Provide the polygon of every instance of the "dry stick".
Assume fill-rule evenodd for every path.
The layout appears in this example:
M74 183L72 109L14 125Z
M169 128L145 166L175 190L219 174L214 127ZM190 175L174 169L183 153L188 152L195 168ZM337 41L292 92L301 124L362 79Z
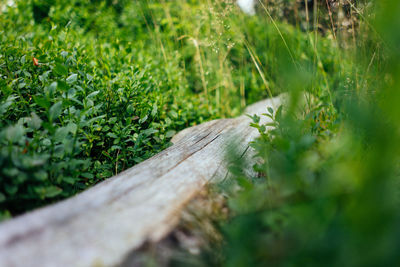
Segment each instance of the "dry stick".
M355 50L356 48L356 43L355 28L353 16L353 12L351 11L350 10L350 15L352 26L352 30L353 46Z
M119 157L118 159L120 151L118 148L116 157L115 170L115 175L119 174L118 173L118 163Z
M309 15L308 4L308 0L304 0L305 4L306 14L307 31L309 30Z
M326 0L326 4L328 9L328 13L329 15L332 28L332 32L335 40L338 40L336 39L336 35L335 31L336 31L333 20L332 13L330 6L328 2L328 0Z

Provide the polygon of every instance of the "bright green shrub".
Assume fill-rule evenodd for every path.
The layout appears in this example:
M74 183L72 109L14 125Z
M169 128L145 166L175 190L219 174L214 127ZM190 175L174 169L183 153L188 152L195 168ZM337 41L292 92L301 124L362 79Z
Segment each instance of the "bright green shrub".
M114 28L115 40L97 36L95 31L68 23L64 26L46 22L46 17L40 20L41 24L34 24L30 18L20 18L31 14L26 10L28 3L21 3L18 10L11 10L1 20L3 31L0 37L0 119L0 209L15 214L49 202L67 197L148 158L169 145L168 141L176 131L214 116L214 111L195 95L186 93L187 89L179 63L179 55L167 62L148 51L138 49L135 44L120 35L118 28ZM89 11L77 8L69 13ZM52 6L50 14L58 13ZM85 12L83 17L89 17ZM14 26L11 21L17 22Z

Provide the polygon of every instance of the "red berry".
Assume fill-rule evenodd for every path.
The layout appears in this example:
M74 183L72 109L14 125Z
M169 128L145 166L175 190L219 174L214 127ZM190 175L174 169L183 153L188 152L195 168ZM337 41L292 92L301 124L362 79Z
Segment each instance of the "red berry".
M36 66L40 65L39 64L39 62L37 58L33 57L33 64Z

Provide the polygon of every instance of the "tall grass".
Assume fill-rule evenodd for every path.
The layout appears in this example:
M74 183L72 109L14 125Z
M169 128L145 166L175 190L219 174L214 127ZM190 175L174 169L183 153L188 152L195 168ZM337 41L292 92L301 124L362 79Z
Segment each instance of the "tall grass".
M232 179L226 180L216 187L226 199L228 218L210 218L224 239L218 242L209 237L210 242L204 246L200 256L187 254L171 260L176 265L194 264L201 266L396 266L400 264L399 197L399 177L400 125L399 90L400 4L396 1L291 1L259 1L256 17L245 17L237 25L244 50L232 47L231 54L242 53L242 67L249 70L258 87L268 93L289 92L288 101L279 109L265 111L273 120L274 130L269 131L255 119L254 124L261 136L251 144L257 156L245 165L239 155L230 154ZM257 175L251 178L240 166L253 165ZM238 17L229 19L230 25L235 25Z
M236 167L231 169L236 178L222 185L230 210L230 218L218 224L225 239L221 245L222 249L206 253L206 264L233 266L398 266L400 258L397 252L400 248L399 235L400 212L399 207L399 104L399 34L396 30L400 25L400 5L398 1L376 2L353 3L349 1L352 16L356 16L357 30L351 34L343 33L346 29L340 26L340 16L335 17L328 8L329 27L323 36L306 32L301 34L307 37L314 53L310 67L296 58L296 52L288 53L292 43L285 35L281 35L281 45L286 54L280 54L278 60L285 71L280 74L290 93L290 100L281 109L267 111L274 120L274 130L267 132L263 125L256 126L262 136L251 144L257 154L258 160L254 162L254 168L260 174L256 177L248 177ZM326 52L318 45L328 36L335 51L331 67L321 61ZM263 7L267 17L275 20L269 13L267 5ZM319 19L315 17L313 29L317 28L316 24ZM350 31L356 30L352 24ZM305 104L302 100L305 93Z

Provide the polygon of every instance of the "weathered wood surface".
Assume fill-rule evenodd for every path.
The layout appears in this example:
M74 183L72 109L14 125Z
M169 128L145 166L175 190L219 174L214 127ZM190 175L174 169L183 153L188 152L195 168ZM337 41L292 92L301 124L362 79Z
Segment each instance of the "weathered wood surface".
M236 141L238 152L246 153L249 141L258 135L256 129L249 127L250 119L244 115L237 118L216 120L186 129L173 138L174 145L151 158L113 177L74 197L53 205L31 212L0 224L0 266L46 267L75 266L114 266L119 264L127 254L147 241L158 241L171 231L179 219L180 211L191 198L208 182L216 177L224 177L227 172L224 162L225 153L230 140ZM260 114L265 112L267 106L276 107L280 102L280 97L255 103L245 111L249 114Z

